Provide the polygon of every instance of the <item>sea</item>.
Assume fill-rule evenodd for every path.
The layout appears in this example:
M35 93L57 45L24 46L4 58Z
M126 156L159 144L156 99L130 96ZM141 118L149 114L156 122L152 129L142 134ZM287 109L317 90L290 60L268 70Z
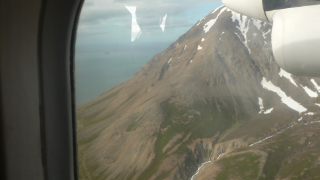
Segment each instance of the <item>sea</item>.
M162 51L170 45L170 42L164 42L160 43L123 44L111 45L106 44L100 45L96 45L76 46L75 66L76 104L78 106L88 102L114 87L131 78L138 72L140 68L150 60L158 53Z

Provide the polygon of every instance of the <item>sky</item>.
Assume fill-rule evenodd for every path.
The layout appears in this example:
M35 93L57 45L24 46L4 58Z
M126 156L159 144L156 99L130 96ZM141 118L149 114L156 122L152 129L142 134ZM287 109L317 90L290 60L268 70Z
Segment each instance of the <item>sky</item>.
M76 103L79 105L89 101L106 91L130 78L147 62L158 53L162 51L175 41L186 32L202 18L218 7L222 5L221 0L120 0L85 0L80 17L77 34L75 63L76 65ZM141 31L140 37L133 40L131 36L132 28L133 16L126 6L135 6L136 23L138 24ZM161 21L167 14L165 23L164 30L160 27Z
M135 6L137 21L141 29L141 36L133 42L139 43L170 42L175 41L180 36L193 26L197 21L208 14L214 9L221 5L221 0L159 0L155 1L147 0L85 0L80 17L77 35L77 46L105 44L111 43L115 44L131 42L131 31L132 15L125 6ZM159 26L160 21L167 13L164 33Z

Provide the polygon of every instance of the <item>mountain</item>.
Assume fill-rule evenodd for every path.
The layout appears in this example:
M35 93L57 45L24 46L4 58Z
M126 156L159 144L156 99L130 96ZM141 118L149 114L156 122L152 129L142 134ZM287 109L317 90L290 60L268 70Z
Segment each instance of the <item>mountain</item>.
M279 68L274 60L271 47L271 25L260 21L254 20L238 14L222 6L216 9L201 20L165 50L154 57L140 69L134 77L106 92L90 102L77 108L78 152L80 179L252 179L261 179L317 177L320 169L320 141L317 134L320 128L320 97L319 78L300 77L292 75Z

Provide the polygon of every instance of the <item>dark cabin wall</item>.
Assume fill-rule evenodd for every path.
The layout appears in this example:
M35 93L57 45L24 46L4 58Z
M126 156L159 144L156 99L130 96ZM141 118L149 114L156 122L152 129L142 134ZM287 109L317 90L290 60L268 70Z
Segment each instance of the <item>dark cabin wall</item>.
M17 180L70 180L77 179L77 160L75 127L74 102L74 49L78 18L82 7L83 0L0 0L1 14L0 22L1 26L0 67L1 98L0 149L0 179Z
M29 179L40 180L44 177L42 164L41 149L39 100L38 54L38 28L41 5L41 0L2 0L1 3L1 107L2 122L1 127L3 135L2 138L4 141L1 145L5 162L2 162L5 167L4 172L6 179Z

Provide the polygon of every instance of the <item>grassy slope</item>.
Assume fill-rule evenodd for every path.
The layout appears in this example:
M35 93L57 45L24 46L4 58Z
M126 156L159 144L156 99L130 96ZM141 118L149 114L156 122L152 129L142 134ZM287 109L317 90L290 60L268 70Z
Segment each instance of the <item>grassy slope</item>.
M297 125L261 143L251 147L241 148L235 151L240 154L220 159L217 163L222 169L218 174L216 179L248 179L246 180L255 179L265 180L274 179L320 179L320 139L318 134L320 129L320 123L313 123L315 124L303 125ZM261 177L258 177L259 170L258 166L261 160L258 155L250 154L247 153L249 149L256 149L264 151L268 154L266 161L262 169L262 173Z
M223 166L223 170L219 173L216 179L216 180L235 179L255 179L258 177L259 169L259 159L262 157L259 155L257 155L253 153L243 153L245 154L240 154L221 159L216 163L219 163L221 167L222 166Z
M209 102L199 102L195 103L189 108L181 106L176 105L167 101L162 102L161 106L164 116L164 120L161 126L162 129L168 127L168 129L164 132L159 132L154 135L157 136L157 140L155 144L155 158L149 167L139 176L139 180L149 179L157 170L159 166L160 166L164 159L168 157L167 153L171 150L177 145L181 144L174 153L181 155L185 154L187 151L187 145L191 143L194 140L200 138L211 138L218 132L222 133L237 123L233 116L235 113L231 103L229 108L220 105L220 113L215 103ZM173 146L164 152L161 151L167 143L177 134L183 134L182 138L175 142ZM247 114L243 111L240 111L238 119L245 119ZM163 172L163 175L157 179L162 179L166 177L171 173L168 172ZM189 134L190 136L187 140L183 142L183 141ZM242 103L238 102L240 104Z

